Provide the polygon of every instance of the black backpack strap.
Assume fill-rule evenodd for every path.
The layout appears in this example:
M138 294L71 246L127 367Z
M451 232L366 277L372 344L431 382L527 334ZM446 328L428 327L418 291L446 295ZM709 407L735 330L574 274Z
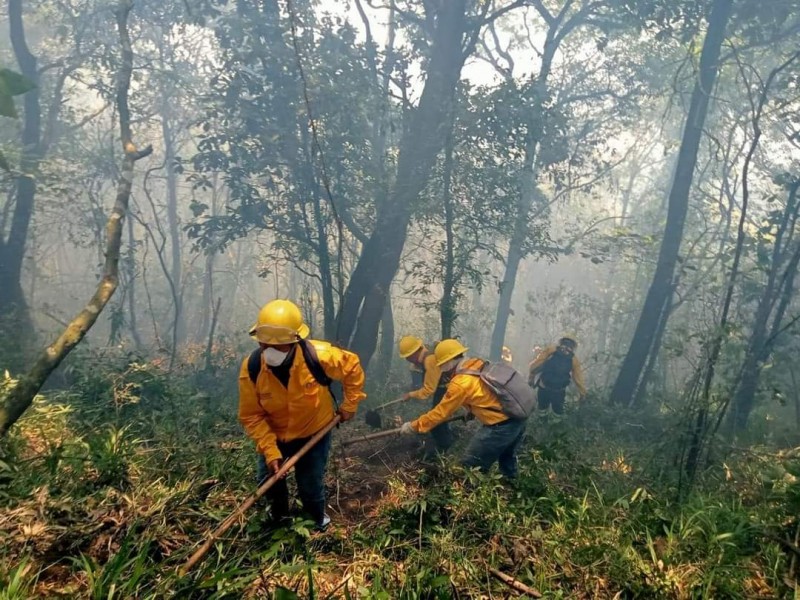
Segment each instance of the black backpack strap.
M299 344L305 362L315 380L321 385L328 388L334 403L335 409L338 411L339 406L336 398L330 387L333 381L325 372L319 360L316 350L311 343L305 340L300 340ZM248 358L247 367L250 380L255 385L259 374L261 370L261 359L262 349L259 347L254 350Z
M261 369L261 358L262 350L260 347L253 350L248 359L247 366L249 377L252 383L255 385Z
M321 385L328 388L332 398L335 409L338 412L339 406L336 396L331 388L333 381L325 372L319 360L316 350L312 344L306 340L300 340L299 345L303 354L304 361L315 380Z

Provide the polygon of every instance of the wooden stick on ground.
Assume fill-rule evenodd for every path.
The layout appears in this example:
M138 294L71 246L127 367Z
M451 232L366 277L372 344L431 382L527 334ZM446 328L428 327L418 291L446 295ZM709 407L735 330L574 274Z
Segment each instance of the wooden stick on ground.
M346 440L341 441L341 446L348 446L353 444L387 437L399 434L402 428L396 428L394 429L388 430L366 435L360 436ZM445 423L452 423L450 422L465 420L465 415L454 417L443 422Z
M295 465L297 461L336 426L342 418L337 415L332 421L310 439L299 451L284 462L279 471L265 481L262 485L241 504L237 507L231 515L207 537L203 544L187 561L181 568L180 575L184 576L197 564L201 561L219 538L224 533L262 496Z
M533 598L541 598L542 596L541 592L524 584L518 580L493 568L489 568L489 573L516 591L523 593Z

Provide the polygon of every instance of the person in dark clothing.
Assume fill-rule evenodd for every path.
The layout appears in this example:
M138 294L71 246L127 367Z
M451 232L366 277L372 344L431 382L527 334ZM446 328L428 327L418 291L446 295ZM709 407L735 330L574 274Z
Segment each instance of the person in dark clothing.
M544 412L551 407L556 414L563 414L566 392L570 381L574 381L582 400L586 394L583 372L580 362L574 354L578 344L575 336L568 334L561 337L557 344L544 349L531 364L529 369L529 384L537 390L537 402L540 410Z

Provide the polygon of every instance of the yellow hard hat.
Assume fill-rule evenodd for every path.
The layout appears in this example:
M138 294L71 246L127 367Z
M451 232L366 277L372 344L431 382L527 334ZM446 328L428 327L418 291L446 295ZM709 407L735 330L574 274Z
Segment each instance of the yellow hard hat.
M438 343L435 348L434 353L437 366L441 366L448 361L466 352L469 349L465 347L457 340L453 339L445 339Z
M422 339L414 336L405 336L400 339L398 343L399 354L403 359L407 358L422 348L424 344Z
M257 321L250 330L249 334L261 343L275 345L295 343L309 336L310 330L303 320L302 314L298 306L289 300L274 300L263 306L259 312Z

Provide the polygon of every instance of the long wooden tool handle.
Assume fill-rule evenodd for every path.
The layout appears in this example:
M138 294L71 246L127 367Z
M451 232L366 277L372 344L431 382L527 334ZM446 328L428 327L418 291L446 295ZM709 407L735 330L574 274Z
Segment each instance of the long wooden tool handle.
M373 410L381 410L390 406L397 404L406 400L406 396L402 396L398 398L389 402L383 404L377 407Z
M371 440L378 439L390 436L400 433L401 429L400 427L395 429L387 430L372 434L370 434L342 441L341 444L343 446L348 446L352 444Z
M342 441L341 446L348 446L357 443L378 439L395 435L400 433L401 428L394 428L396 429L387 430L372 434L370 434ZM462 416L453 417L443 422L442 424L449 423L456 421L466 420L466 415L460 415Z
M296 464L300 458L304 455L341 421L341 416L337 415L333 420L317 433L296 453L283 463L279 470L267 480L226 518L207 538L203 544L187 561L181 568L180 575L184 575L202 560L220 536L224 533L262 496Z

